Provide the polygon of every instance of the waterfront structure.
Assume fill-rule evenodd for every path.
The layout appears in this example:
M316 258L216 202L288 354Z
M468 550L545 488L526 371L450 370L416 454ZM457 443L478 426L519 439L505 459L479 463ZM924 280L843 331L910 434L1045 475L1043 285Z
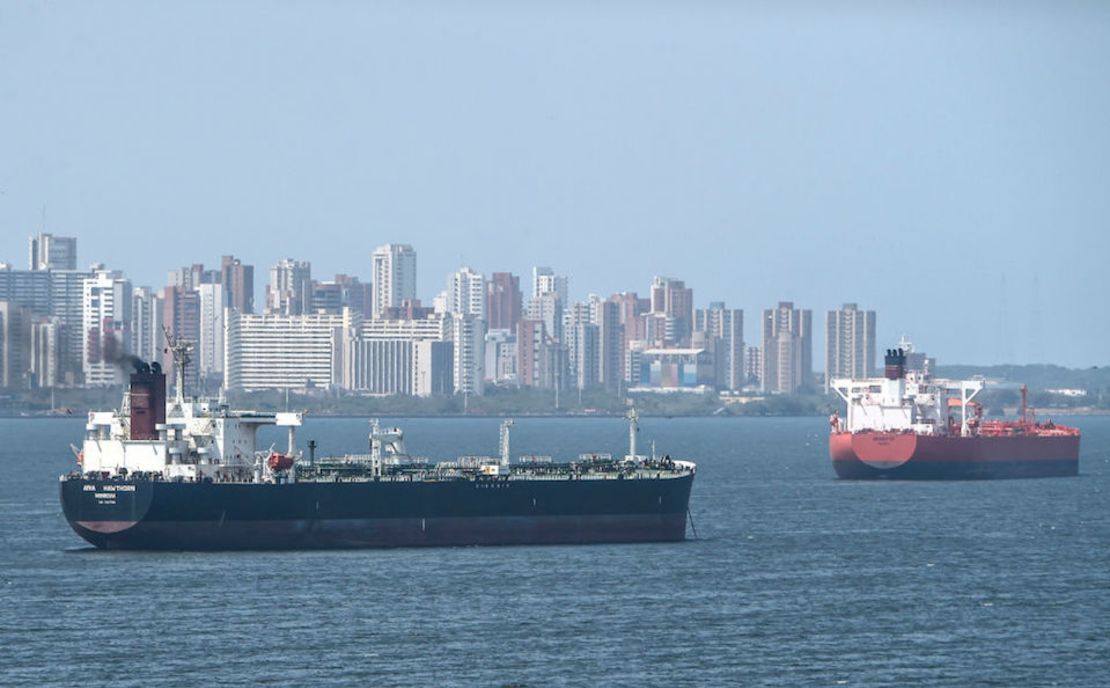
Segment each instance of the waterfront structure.
M223 286L224 306L245 314L252 314L254 310L254 267L243 263L240 259L230 255L221 256L221 282Z
M372 282L373 298L371 313L372 318L382 318L385 309L400 306L405 300L412 301L417 300L416 289L416 254L411 245L405 244L386 244L375 249L372 255Z
M780 302L776 308L763 310L762 329L762 357L761 388L764 392L785 393L795 393L812 383L812 312L807 309L795 309L793 302Z
M343 315L321 314L288 315L273 313L254 315L228 310L226 318L226 337L224 370L226 387L243 390L328 388L339 383L342 376L342 352L346 322Z
M83 297L83 339L85 343L83 362L85 384L93 386L111 385L117 383L121 372L120 363L125 347L130 340L130 333L132 309L132 285L120 272L98 267L91 278L84 280Z
M41 233L30 237L29 242L29 270L33 271L56 270L67 270L72 271L77 269L77 238L57 236L50 233Z
M489 330L507 330L514 333L517 325L522 316L523 297L520 288L519 277L507 272L494 272L486 285L486 293L488 324Z
M270 271L270 280L267 290L267 313L279 315L301 315L307 313L311 305L312 293L311 264L307 261L297 261L287 258L279 261Z
M706 309L696 309L694 317L694 332L703 333L709 347L713 350L716 374L716 387L721 390L740 390L746 382L744 362L743 313L741 309L726 309L724 302L712 302Z
M826 324L825 392L829 393L831 389L830 381L835 378L863 379L873 377L875 371L876 349L876 323L875 310L867 311L859 309L856 303L845 303L840 309L827 311Z

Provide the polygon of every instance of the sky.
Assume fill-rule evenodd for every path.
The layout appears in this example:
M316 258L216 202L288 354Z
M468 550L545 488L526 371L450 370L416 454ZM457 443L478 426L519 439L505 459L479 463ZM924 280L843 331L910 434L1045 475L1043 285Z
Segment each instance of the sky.
M42 230L78 238L79 261L122 269L136 284L162 286L170 269L233 254L254 265L259 291L278 258L309 260L317 280L345 272L369 279L371 250L384 243L410 243L417 250L420 297L427 302L445 286L447 273L460 267L518 273L526 290L532 265L549 265L570 277L571 298L629 290L646 294L654 274L686 280L699 307L716 300L745 310L747 341L759 344L759 312L785 299L815 312L815 361L821 367L824 312L848 301L876 311L881 348L904 334L942 363L1055 363L1075 367L1110 365L1110 2L883 2L361 2L10 2L0 3L0 260L26 268L28 236Z

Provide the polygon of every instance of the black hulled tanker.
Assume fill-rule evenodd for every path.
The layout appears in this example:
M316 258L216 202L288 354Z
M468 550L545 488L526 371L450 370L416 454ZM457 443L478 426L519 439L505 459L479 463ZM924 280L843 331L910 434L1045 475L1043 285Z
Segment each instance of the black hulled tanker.
M300 414L232 411L219 402L172 400L165 416L148 410L165 383L160 371L140 370L134 374L126 412L90 413L84 448L77 454L82 469L61 477L60 494L65 517L80 536L97 547L131 549L267 549L677 541L685 538L688 503L696 467L692 462L637 456L635 449L636 416L630 413L630 452L622 460L601 454L583 455L576 462L556 463L539 456L509 462L509 420L502 424L501 457L468 457L432 464L406 455L400 430L372 427L369 454L318 459L303 457L293 449ZM257 427L275 424L289 428L289 448L284 452L255 452L254 440Z

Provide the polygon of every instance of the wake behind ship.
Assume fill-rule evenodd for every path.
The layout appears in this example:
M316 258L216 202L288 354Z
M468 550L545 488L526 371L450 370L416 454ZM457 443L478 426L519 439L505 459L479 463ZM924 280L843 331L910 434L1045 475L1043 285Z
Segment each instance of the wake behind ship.
M884 378L831 380L831 386L847 403L847 423L835 413L830 419L829 451L837 477L852 479L928 479L937 480L1072 476L1078 475L1080 431L1076 428L1048 422L1037 422L1025 404L1026 391L1023 386L1020 419L1008 421L983 420L981 406L973 399L985 386L984 380L935 380L927 370L906 372L906 349L900 348L887 351Z
M120 411L90 413L82 450L75 449L80 469L60 478L60 498L67 521L82 538L100 548L208 550L268 549L680 541L685 538L689 498L696 467L692 462L636 454L637 414L630 412L630 454L618 460L607 454L585 454L567 463L536 456L510 461L510 420L502 423L500 457L461 457L454 461L432 463L406 454L401 430L371 426L369 454L317 458L311 441L308 458L296 449L295 432L302 422L301 414L235 411L220 401L166 399L165 375L155 366L138 363ZM256 451L256 430L269 424L288 428L288 446L284 452Z

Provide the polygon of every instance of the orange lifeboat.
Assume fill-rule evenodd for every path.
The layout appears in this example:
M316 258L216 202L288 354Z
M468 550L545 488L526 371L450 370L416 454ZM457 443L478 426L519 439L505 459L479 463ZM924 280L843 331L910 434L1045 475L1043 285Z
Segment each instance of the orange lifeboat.
M280 470L288 470L293 466L294 461L292 456L272 451L267 460L267 464L271 470L275 471Z

